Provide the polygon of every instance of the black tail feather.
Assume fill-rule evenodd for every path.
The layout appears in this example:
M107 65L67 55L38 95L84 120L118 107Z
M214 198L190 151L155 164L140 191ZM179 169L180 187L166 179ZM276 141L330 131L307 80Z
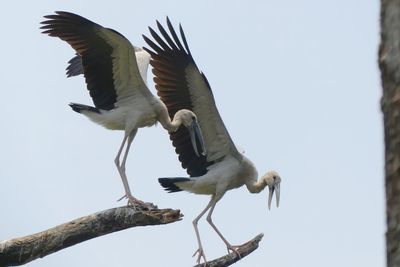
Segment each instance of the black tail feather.
M179 182L183 182L190 181L190 179L181 177L182 178L159 178L158 180L162 187L164 187L164 189L170 193L182 191L175 183Z
M81 113L83 111L88 111L98 113L100 114L100 110L94 107L89 106L81 104L74 103L70 103L69 106L76 112Z

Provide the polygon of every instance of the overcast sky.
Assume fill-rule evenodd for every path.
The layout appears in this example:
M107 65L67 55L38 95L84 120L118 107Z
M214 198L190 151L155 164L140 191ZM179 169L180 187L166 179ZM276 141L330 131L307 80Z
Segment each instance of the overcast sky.
M265 235L258 249L234 266L315 267L385 266L384 236L385 232L383 168L383 135L379 100L381 92L377 60L379 29L379 1L344 0L330 1L310 0L274 1L270 0L234 1L58 1L43 1L10 1L1 3L1 44L2 58L0 68L1 89L0 188L0 240L32 234L84 215L121 205L116 200L123 195L123 187L113 161L123 136L123 132L107 130L71 110L68 102L92 104L82 77L65 78L66 63L74 54L73 50L61 40L40 34L39 24L43 16L58 10L74 12L123 34L136 46L146 45L141 36L148 33L147 26L155 26L156 18L165 25L165 15L169 16L175 26L182 22L194 59L209 80L221 115L234 141L256 165L260 175L273 168L281 174L281 207L267 210L267 191L252 196L245 187L227 193L214 210L214 222L232 244L242 244L263 231ZM166 133L160 126L139 130L128 159L127 174L135 196L164 208L179 208L185 216L181 222L163 226L136 228L94 239L32 262L28 266L48 267L53 266L193 266L196 259L191 257L197 247L192 221L208 202L208 197L186 193L166 194L158 184L157 177L185 176ZM226 254L225 245L203 219L199 226L208 260ZM151 73L149 85L154 93Z

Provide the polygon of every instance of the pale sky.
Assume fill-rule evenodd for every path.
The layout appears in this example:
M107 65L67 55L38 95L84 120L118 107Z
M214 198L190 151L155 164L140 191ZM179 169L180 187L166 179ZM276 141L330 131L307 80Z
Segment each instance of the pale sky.
M32 234L79 217L124 204L116 201L123 193L123 187L113 162L124 132L107 130L71 110L68 102L92 104L82 77L66 79L65 72L66 63L75 53L64 41L40 34L39 23L43 16L58 10L74 12L121 33L137 46L146 45L141 36L148 33L147 26L155 26L156 19L165 24L165 15L169 16L175 26L182 22L190 48L197 64L209 80L221 115L235 143L242 148L257 167L260 175L273 168L282 176L280 208L267 209L267 191L252 196L244 187L227 193L214 210L214 222L232 244L242 244L261 232L265 235L257 250L234 266L380 267L385 263L384 235L385 231L382 116L379 105L381 92L377 59L379 36L379 2L356 0L321 1L317 0L287 1L256 0L248 1L58 1L7 1L2 3L1 32L2 63L0 69L2 100L0 107L1 120L0 189L0 240ZM162 226L135 228L94 239L32 262L28 266L48 267L53 266L194 266L196 259L191 257L197 247L192 221L208 202L208 197L184 193L166 194L158 184L157 177L186 176L161 125L139 130L128 159L127 174L135 196L164 208L178 208L185 216L181 222ZM226 254L225 245L203 219L199 226L208 260ZM154 93L151 73L149 85Z

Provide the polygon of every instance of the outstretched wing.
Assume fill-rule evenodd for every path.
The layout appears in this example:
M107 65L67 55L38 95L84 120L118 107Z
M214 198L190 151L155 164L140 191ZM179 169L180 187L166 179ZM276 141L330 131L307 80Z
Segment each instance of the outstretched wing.
M139 71L139 72L143 80L146 84L147 86L147 74L148 66L150 62L150 54L145 51L144 49L134 46L135 54ZM71 77L76 76L83 74L84 74L84 72L82 64L82 59L80 55L76 54L73 58L68 61L68 65L66 69L66 71L67 77Z
M130 42L122 35L114 30L105 28L87 19L72 13L59 11L54 15L49 15L44 17L48 20L41 22L44 33L54 37L58 37L70 44L77 54L81 57L83 70L88 89L96 107L101 109L110 110L117 106L120 102L127 98L140 95L147 96L151 95L140 75L136 61L134 48ZM80 71L76 69L73 71Z
M194 154L187 131L182 128L179 131L169 134L183 167L192 176L197 176L202 175L207 172L208 166L219 161L228 155L240 157L221 118L216 106L210 86L205 76L197 67L190 52L182 27L180 25L180 33L184 46L179 39L169 19L167 17L167 23L170 34L163 27L157 20L157 26L162 38L153 29L149 27L150 33L155 42L144 36L143 37L152 50L143 48L150 53L151 59L150 63L153 68L154 80L158 94L162 101L166 104L171 119L179 109L188 109L193 111L197 116L203 135L208 156L197 158Z

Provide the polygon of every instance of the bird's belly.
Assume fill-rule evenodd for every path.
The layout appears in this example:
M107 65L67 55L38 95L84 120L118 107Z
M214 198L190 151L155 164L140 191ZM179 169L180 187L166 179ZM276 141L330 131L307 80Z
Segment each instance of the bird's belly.
M151 112L143 114L143 116L138 120L137 125L138 128L147 127L149 127L155 125L157 123L157 119L155 113Z
M233 189L238 188L244 185L245 184L244 180L237 177L219 177L216 179L208 179L208 177L197 181L195 183L190 189L185 190L190 191L197 194L201 194L212 195L216 193L221 190L224 191Z
M226 158L225 160L215 166L215 169L210 171L210 175L214 176L217 183L217 190L220 191L220 190L224 191L233 189L241 187L245 184L245 175L243 175L241 162L234 158Z
M216 184L214 183L207 183L203 181L199 182L196 182L194 186L190 187L185 190L196 194L200 194L211 195L215 194L216 190Z
M235 178L237 179L233 179L229 181L227 188L229 190L238 188L244 185L245 184L245 180L240 178L240 177Z
M117 120L111 120L107 121L102 125L106 128L112 130L124 130L125 128L125 120L121 119Z
M104 114L104 119L102 123L103 126L108 129L115 130L125 130L127 121L127 113L122 110L116 109L114 109Z
M102 117L100 124L102 124L105 128L113 130L131 130L135 128L140 128L150 126L156 124L157 120L155 113L150 110L131 109L121 108L116 108L116 109L109 111L104 112L101 117Z
M135 105L135 109L129 110L127 117L128 124L133 124L135 129L136 128L149 127L155 125L157 121L157 117L155 112L152 107L152 106L147 103L131 103Z

